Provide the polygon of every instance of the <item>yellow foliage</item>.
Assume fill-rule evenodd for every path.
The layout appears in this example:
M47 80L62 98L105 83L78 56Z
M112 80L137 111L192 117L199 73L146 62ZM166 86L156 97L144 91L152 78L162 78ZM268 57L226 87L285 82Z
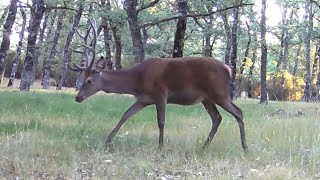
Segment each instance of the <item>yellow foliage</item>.
M283 100L295 101L300 100L303 96L303 92L305 84L304 79L300 77L296 77L291 74L287 71L281 71L283 72L278 72L278 73L274 75L273 81L275 81L273 89L273 93L278 94L276 95L283 98Z
M304 86L305 84L304 79L299 77L296 77L296 85L299 86Z
M277 61L275 60L273 60L272 63L275 67L277 65Z
M252 59L248 57L246 57L246 65L249 69L253 64Z
M151 7L146 10L151 14L155 14L159 12L158 8L156 7Z

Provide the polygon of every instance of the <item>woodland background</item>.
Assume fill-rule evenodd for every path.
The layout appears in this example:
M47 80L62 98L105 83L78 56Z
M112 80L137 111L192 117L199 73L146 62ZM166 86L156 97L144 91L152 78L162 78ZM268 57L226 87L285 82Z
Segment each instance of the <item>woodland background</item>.
M210 56L223 61L233 68L232 83L232 96L236 98L242 95L251 98L260 98L260 103L268 100L313 101L320 101L320 65L319 61L320 47L320 30L319 26L320 8L320 2L313 0L293 0L289 1L281 0L237 0L233 1L217 0L125 0L121 1L117 0L12 0L7 2L1 2L0 11L1 38L0 57L0 83L2 87L10 86L17 87L21 90L30 90L34 82L41 82L42 88L47 89L55 87L58 91L66 87L80 88L82 81L82 73L76 73L68 70L67 63L73 62L83 65L87 64L92 55L87 53L82 44L90 45L92 41L92 30L89 25L88 17L94 21L99 37L97 46L96 57L104 56L106 63L112 62L114 71L130 67L152 57Z

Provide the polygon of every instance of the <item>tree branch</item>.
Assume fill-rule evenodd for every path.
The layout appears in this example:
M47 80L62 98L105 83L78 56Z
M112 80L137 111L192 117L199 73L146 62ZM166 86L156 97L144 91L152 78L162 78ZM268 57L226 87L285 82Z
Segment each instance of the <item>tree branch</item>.
M159 0L155 0L151 2L146 5L141 7L138 9L137 10L138 13L143 10L149 8L153 6L159 2Z
M71 50L76 53L82 54L84 51L77 50L72 48L68 48Z
M52 7L47 7L48 10L59 9L63 9L67 10L78 11L77 9L71 8L64 6L55 6L57 7L54 6Z
M196 24L203 29L204 29L204 26L200 23L196 17L192 17ZM205 21L206 21L206 20L205 19Z
M253 3L243 3L245 4L241 4L228 7L221 9L219 9L215 11L209 13L199 14L189 14L182 16L185 17L193 17L191 18L203 17L210 16L216 13L218 13L229 10L230 9L241 7L243 6L254 5ZM179 16L175 16L167 18L153 22L146 23L139 26L141 28L149 26L152 26L160 23L167 22L173 20L178 19L182 17L180 14Z
M314 0L310 0L311 2L315 4L320 8L320 6L319 2Z
M23 2L19 0L20 5L21 7L21 3L22 4L26 6L31 9L32 7L30 4Z

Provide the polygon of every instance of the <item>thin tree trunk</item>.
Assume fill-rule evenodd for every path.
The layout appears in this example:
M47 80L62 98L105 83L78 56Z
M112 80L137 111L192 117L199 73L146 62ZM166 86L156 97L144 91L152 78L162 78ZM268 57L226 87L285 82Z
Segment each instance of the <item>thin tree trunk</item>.
M110 20L108 16L103 16L101 26L103 27L104 33L104 39L106 55L105 56L105 68L110 70L114 68L112 66L113 64L111 56L111 46L110 48L111 41L111 37L110 32L111 28L111 24ZM106 7L104 8L106 11L110 11L111 9L111 7L110 0L101 0L101 5Z
M10 8L10 5L6 6L3 10L3 13L0 18L0 24L5 24L2 22L4 22L6 18Z
M240 75L238 85L238 93L236 94L240 95L241 91L240 90L242 89L240 89L243 77L243 74L244 68L246 65L246 63L248 56L250 48L251 40L250 27L247 21L246 20L246 24L248 32L247 31L248 36L248 40L246 48L244 55L244 60L243 58L242 64L240 68Z
M111 41L109 32L110 30L107 17L102 17L101 27L103 28L104 36L105 52L106 52L105 57L105 62L107 65L110 61L111 63L111 52L110 43ZM101 5L106 7L105 9L108 11L110 11L111 7L110 6L110 0L107 1L107 5L106 2L106 0L101 0Z
M288 63L289 57L289 47L290 35L288 29L288 27L284 27L286 28L285 31L284 44L283 61L283 69L286 70L287 70ZM291 24L293 16L293 10L292 10L289 16L289 20L287 20L287 26L289 26Z
M276 68L277 66L277 70L279 70L279 68L282 62L283 62L283 58L284 54L283 55L284 47L285 32L284 28L281 32L280 41L279 56L278 58ZM284 20L283 18L282 23ZM285 18L285 17L283 14L284 18Z
M104 17L103 20L104 18L103 23L103 29L104 37L105 53L106 51L105 58L106 64L110 62L111 62L111 53L110 42L111 42L109 30L110 30L109 27L108 22Z
M302 45L303 44L299 43L298 48L297 47L295 58L294 65L292 73L293 76L296 76L297 69L299 60L300 53L301 51Z
M81 56L81 67L82 67L89 64L90 59L89 55L88 50L87 48L83 47L83 50ZM91 28L89 20L88 19L86 29L87 29L86 33L83 37L82 39L84 43L82 43L88 46L92 46L92 43L87 41L89 41L89 39ZM80 90L84 80L84 71L79 71L77 77L76 83L75 90L78 91ZM93 9L93 3L90 3L89 10L89 14L92 13ZM94 51L93 53L95 53ZM93 58L92 60L94 60Z
M318 68L319 54L318 55L319 51L319 48L320 38L319 38L316 43L314 58L313 63L311 77L311 85L312 83L313 82L315 77L316 77L316 73L318 69L316 68Z
M121 38L121 33L120 35L118 27L123 25L118 25L114 23L111 23L111 29L112 31L115 44L115 66L116 70L118 70L122 69L121 60L122 47Z
M179 13L183 16L179 18L176 26L176 30L174 38L174 44L172 56L174 58L181 57L183 56L183 52L185 36L186 27L187 19L186 14L187 16L187 1L185 0L178 0L178 7Z
M149 37L148 35L147 28L145 27L142 28L143 38L143 48L146 49L147 47L147 41Z
M49 58L48 57L48 61L45 62L44 67L43 84L43 89L47 89L50 87L49 78L50 80L51 69L56 53L56 47L58 43L58 41L60 37L63 21L63 19L65 15L65 11L61 11L59 16L58 19L57 23L56 30L52 44L52 45Z
M57 86L56 90L61 90L66 78L68 68L68 64L71 57L70 45L75 32L75 28L77 28L79 24L83 11L83 1L81 0L79 3L79 8L74 18L70 18L70 25L71 23L73 24L72 27L69 32L64 46L63 55L63 64L61 68L61 72L59 80Z
M313 23L312 4L308 1L310 0L306 0L305 7L305 13L304 20L306 24L307 27L306 28L307 31L305 37L305 48L306 66L305 85L303 100L308 103L311 99L311 86L310 67L310 43L311 35L313 28Z
M289 21L286 17L287 11L287 5L283 13L283 17L282 22L284 26L283 28L281 40L281 51L277 65L277 70L281 70L280 69L279 67L282 62L282 69L280 83L281 87L279 90L278 96L276 95L275 94L276 97L275 98L279 100L284 100L285 94L285 80L284 71L288 70L287 69L288 60L289 56L289 40L290 40L288 27L292 20L293 12L292 10L290 14ZM273 79L273 87L275 91L278 87L275 87L275 82L276 84L275 76Z
M252 98L252 80L253 72L256 60L257 49L256 48L253 52L252 60L252 64L249 69L248 80L248 88L247 95L248 93L248 98Z
M26 26L26 21L27 19L26 14L23 8L20 9L20 10L22 18L22 24L21 29L19 33L19 40L16 52L16 55L15 55L13 64L12 69L10 75L9 81L7 86L9 87L13 86L14 81L16 72L19 64L21 60L21 50L22 50L24 34Z
M45 66L47 63L49 57L48 56L49 47L51 47L52 41L52 30L55 29L54 25L56 17L57 17L57 9L55 9L53 13L51 13L50 21L48 25L48 32L47 30L44 46L44 51L43 49L41 53L39 46L37 46L37 51L36 55L39 56L42 54L43 64L42 70L42 74L41 81L42 81L41 85L43 85L44 76L45 72L44 73L45 67ZM36 73L35 70L35 65L34 68L34 73ZM37 56L36 58L38 58Z
M315 97L317 101L320 101L320 63L318 63L318 72L317 76L316 89L316 97Z
M211 57L212 57L212 53L213 43L211 43L211 38L213 33L211 32L214 27L213 26L213 20L214 22L213 16L209 16L208 19L207 21L206 19L206 26L202 26L200 23L196 23L204 30L204 35L203 52L204 56ZM212 8L214 8L210 5L207 5L206 8L208 12L208 13L212 13ZM216 35L213 40L214 42L216 38ZM197 19L194 20L197 22Z
M284 44L283 59L283 65L282 63L283 70L287 70L288 59L289 55L289 34L287 29L285 33L286 34L284 40Z
M75 90L78 91L80 90L83 83L84 77L84 73L83 71L79 71L77 75L76 86L75 85ZM86 49L84 49L84 51L81 56L81 62L80 66L83 67L87 64L88 58L86 55Z
M45 32L46 31L49 18L50 13L51 14L49 10L47 10L46 9L45 14L42 24L42 28L40 29L38 41L36 45L36 53L34 59L34 65L33 70L35 75L36 73L36 69L37 65L39 62L39 58L41 54L45 54L42 52L47 52L48 47L46 45L45 49L47 50L44 50L42 49L44 40ZM48 32L47 36L48 38L51 33L51 28L52 30L54 20L52 20L52 25L48 28ZM55 12L54 14L56 14L56 9ZM48 41L47 44L48 46ZM45 57L44 59L46 59Z
M137 4L138 6L137 0L125 0L124 2L124 6L126 10L128 18L128 22L130 31L131 32L133 53L135 59L135 63L141 63L145 58L145 54L143 46L142 37L139 25L138 17Z
M212 57L212 50L211 39L211 35L207 34L205 36L204 54L204 56L211 57Z
M265 14L266 10L266 0L262 0L261 15L261 21L260 25L261 29L260 28L261 34L261 88L260 103L267 103L267 94L266 79L266 75L267 57L267 52L266 35L266 18Z
M230 64L230 60L231 46L231 35L230 26L228 22L228 18L227 17L226 12L222 12L221 15L222 19L224 23L225 34L226 42L225 56L224 59L225 64L229 65Z
M239 12L239 8L234 8L233 11L233 21L232 28L231 41L232 45L231 52L231 58L230 56L232 73L231 82L231 93L230 91L231 99L237 98L236 97L236 74L237 66L236 68L237 56L237 36L238 30ZM236 3L238 4L241 2L239 1Z
M16 18L17 8L17 0L11 0L11 3L9 8L9 12L5 23L3 29L3 34L2 41L0 47L0 88L2 85L2 81L6 65L6 63L8 51L10 44L10 36L12 32L12 27L14 22Z

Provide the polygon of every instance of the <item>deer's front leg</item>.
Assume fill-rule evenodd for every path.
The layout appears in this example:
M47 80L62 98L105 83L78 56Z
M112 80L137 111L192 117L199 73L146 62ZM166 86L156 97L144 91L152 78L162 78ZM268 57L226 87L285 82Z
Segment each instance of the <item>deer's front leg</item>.
M167 102L165 98L161 99L156 103L157 116L159 131L159 149L161 150L163 147L164 128L165 122L165 114L166 104Z
M137 101L124 113L119 122L109 135L106 140L105 143L105 147L107 147L111 142L114 137L118 131L121 127L128 119L129 118L134 115L149 104L144 103Z

